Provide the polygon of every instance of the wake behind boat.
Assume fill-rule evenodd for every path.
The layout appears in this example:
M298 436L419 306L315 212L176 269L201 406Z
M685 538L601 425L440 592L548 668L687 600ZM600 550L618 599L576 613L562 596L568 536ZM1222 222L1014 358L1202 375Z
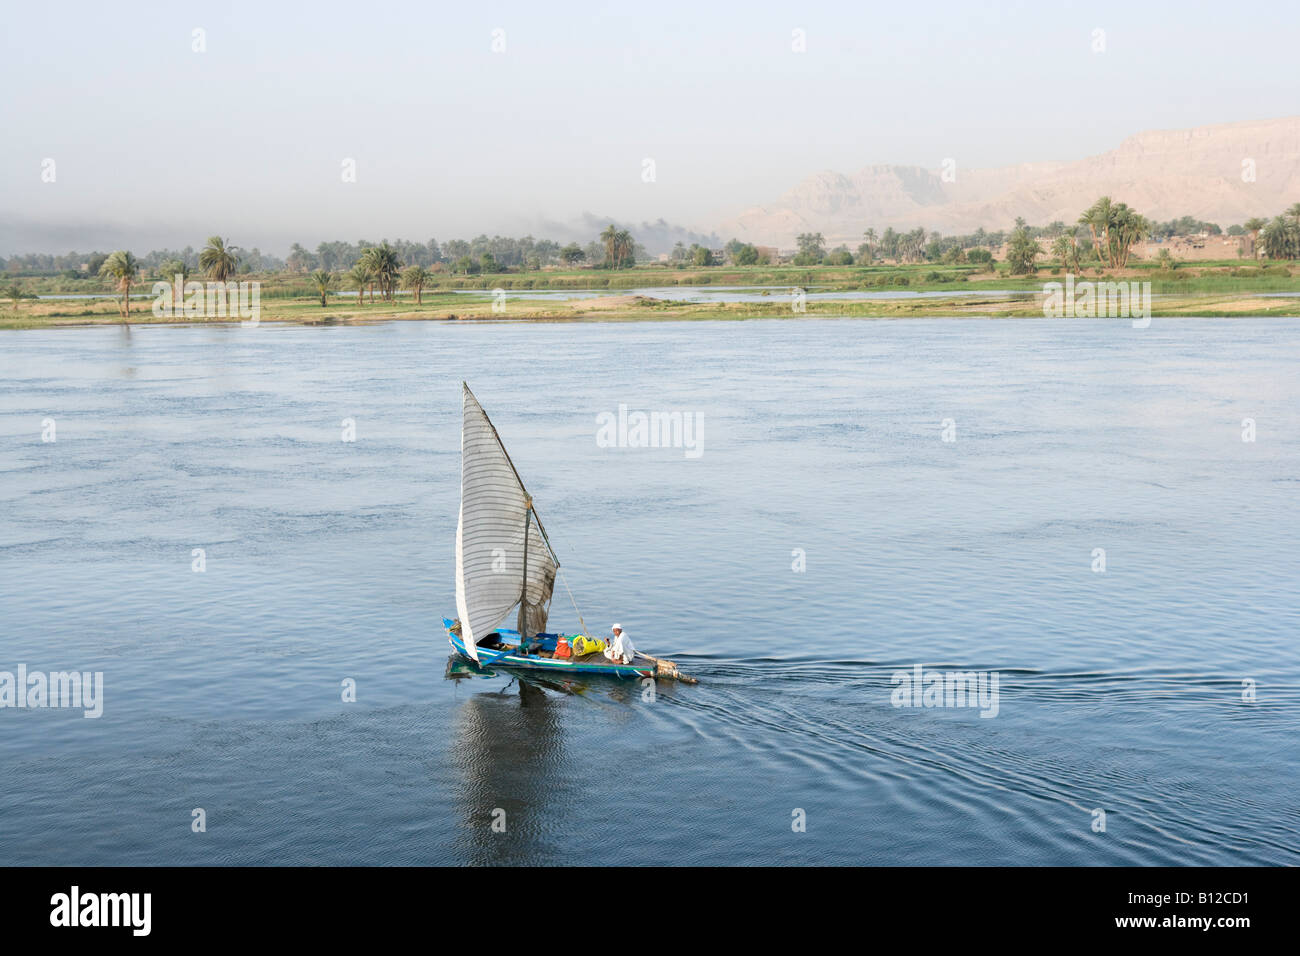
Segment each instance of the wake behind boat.
M560 565L529 496L494 426L467 385L463 382L462 485L456 544L456 587L457 619L442 618L452 648L478 665L537 669L565 673L604 674L622 677L662 677L696 683L694 679L681 674L674 663L635 651L629 658L609 659L602 643L588 635L584 621L581 635L546 632L552 592ZM500 626L516 608L516 628L508 629Z

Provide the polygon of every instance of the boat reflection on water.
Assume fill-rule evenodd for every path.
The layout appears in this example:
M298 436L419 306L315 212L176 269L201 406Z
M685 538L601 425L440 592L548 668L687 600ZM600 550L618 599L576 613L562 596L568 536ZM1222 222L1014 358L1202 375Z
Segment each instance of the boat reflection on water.
M571 836L571 811L591 800L591 780L585 780L563 746L565 733L575 733L575 722L599 719L593 712L567 706L569 697L582 696L613 704L630 704L640 691L640 682L596 675L585 679L481 667L455 654L448 661L444 677L465 684L470 693L456 706L450 755L460 777L454 788L458 810L456 824L461 830L456 842L463 862L473 865L516 865L560 858L560 849Z

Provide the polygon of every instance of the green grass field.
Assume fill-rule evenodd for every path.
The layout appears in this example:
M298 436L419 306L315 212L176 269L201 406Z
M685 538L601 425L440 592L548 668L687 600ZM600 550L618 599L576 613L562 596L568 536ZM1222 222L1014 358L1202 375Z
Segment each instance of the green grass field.
M261 320L309 324L407 319L540 320L659 320L827 317L1041 316L1043 284L1065 278L1062 269L1044 265L1032 276L1009 276L1004 263L991 272L974 266L900 265L866 266L767 266L670 269L656 264L626 270L580 269L470 276L436 275L417 306L413 295L401 294L391 301L358 302L356 295L331 296L325 309L306 277L297 273L239 276L260 283ZM1181 265L1175 270L1162 270L1147 262L1104 274L1086 267L1076 281L1151 281L1156 316L1200 316L1296 315L1300 300L1259 298L1260 293L1300 292L1300 264L1221 261ZM24 299L0 302L0 329L115 323L120 321L115 299ZM772 302L725 304L652 300L627 294L630 289L670 287L764 286L771 292ZM46 276L13 279L25 296L111 294L112 287L105 279ZM854 291L924 291L950 294L922 299L808 301L806 314L793 312L789 290L796 287L819 292ZM491 289L515 292L534 290L590 290L606 293L599 299L544 302L509 299L503 312L493 311ZM151 313L153 276L133 286L131 323L233 321L229 319L155 319ZM981 289L1023 293L1003 296L971 295Z

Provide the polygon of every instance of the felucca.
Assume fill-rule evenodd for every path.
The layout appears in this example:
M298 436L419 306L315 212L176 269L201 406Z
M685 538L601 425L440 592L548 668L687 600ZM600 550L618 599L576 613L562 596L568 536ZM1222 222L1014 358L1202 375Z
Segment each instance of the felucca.
M536 669L555 672L669 678L695 683L694 679L680 673L674 663L637 652L630 662L607 659L602 649L586 650L594 642L583 625L583 634L560 634L546 631L553 589L560 564L532 501L494 426L466 383L462 383L463 397L461 499L456 541L456 619L443 619L452 648L478 665ZM514 630L499 626L516 610Z

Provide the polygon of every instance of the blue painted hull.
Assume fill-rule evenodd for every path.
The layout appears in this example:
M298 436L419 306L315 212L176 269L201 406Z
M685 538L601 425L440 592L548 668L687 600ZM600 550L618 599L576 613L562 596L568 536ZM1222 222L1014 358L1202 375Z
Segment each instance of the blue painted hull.
M504 651L478 648L478 662L481 667L504 667L521 668L563 674L601 674L626 678L654 677L656 672L654 661L634 660L632 664L613 663L602 658L582 662L531 655L519 654L517 646L508 645ZM468 660L472 660L467 653L461 637L451 631L453 621L442 619L453 649ZM517 632L499 629L497 633L517 635Z

